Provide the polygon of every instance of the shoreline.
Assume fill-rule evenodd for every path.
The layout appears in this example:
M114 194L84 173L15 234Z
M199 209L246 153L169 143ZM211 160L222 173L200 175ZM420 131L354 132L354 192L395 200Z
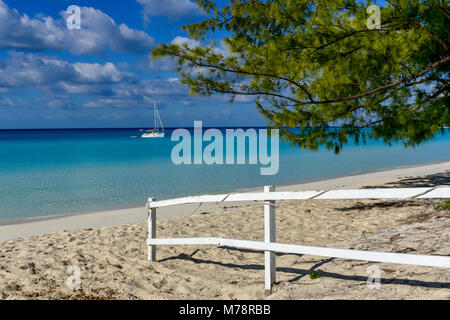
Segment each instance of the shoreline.
M0 221L0 241L33 236L68 230L72 230L124 225L125 224L141 222L147 219L147 214L145 206L97 211L80 212L51 216L26 218L14 220ZM348 175L332 178L291 184L277 185L277 191L292 191L347 188L358 188L368 185L379 185L406 177L414 177L440 173L450 170L450 161L441 161L415 165L397 167ZM200 208L197 204L161 208L158 212L158 219L167 219L191 216ZM232 192L249 192L259 190L263 187L258 187L232 190ZM201 208L217 207L217 204L203 204Z
M439 161L433 161L420 164L397 166L391 168L387 168L371 170L365 170L356 173L321 179L314 179L291 183L276 185L277 189L281 191L295 191L306 190L304 189L294 189L306 185L324 184L327 185L329 181L332 181L344 178L351 178L357 176L363 176L373 174L382 173L393 170L409 169L416 168L425 167L443 164L445 165L449 164L449 168L445 169L450 171L450 159ZM41 221L50 220L82 215L123 210L134 210L146 207L141 204L136 203L135 205L126 205L114 207L106 207L100 210L96 209L79 212L72 212L52 214L43 216L29 217L13 219L0 219L0 227L5 226L28 223ZM255 187L241 188L217 192L182 195L174 198L212 194L247 192L256 192L265 186L257 186ZM295 188L293 189L285 189L287 188ZM166 200L165 198L158 200Z
M306 184L310 184L318 182L333 180L348 177L361 176L363 175L374 174L394 170L408 169L432 166L437 165L444 164L450 164L450 159L439 161L433 161L420 164L396 166L391 168L387 168L371 170L364 170L358 173L350 174L339 176L333 178L321 179L316 179L308 180L304 182L295 183L283 184L278 187L296 186Z

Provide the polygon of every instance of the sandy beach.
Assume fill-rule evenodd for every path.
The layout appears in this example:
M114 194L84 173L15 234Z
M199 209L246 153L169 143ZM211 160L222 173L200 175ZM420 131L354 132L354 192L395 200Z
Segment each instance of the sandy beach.
M51 218L0 226L0 299L292 299L450 299L450 269L420 267L286 254L277 254L277 281L271 295L264 294L264 257L263 252L220 247L162 246L157 249L157 262L147 262L145 239L147 229L145 207ZM413 200L399 201L345 200L277 201L277 242L391 252L450 255L450 225L449 212L439 209L439 200ZM158 211L158 237L219 236L253 240L263 240L263 208L261 204L216 206L212 205L173 207ZM309 190L384 186L389 187L417 187L450 184L450 161L413 167L401 168L302 184L278 187L277 190ZM72 290L66 284L68 266L75 266L80 269L81 290ZM381 285L379 289L367 288L368 266L377 265L381 271ZM310 278L312 270L321 276L315 279Z

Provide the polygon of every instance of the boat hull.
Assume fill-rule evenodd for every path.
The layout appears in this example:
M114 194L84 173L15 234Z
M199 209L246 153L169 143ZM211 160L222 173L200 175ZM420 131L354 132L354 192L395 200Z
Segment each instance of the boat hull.
M146 132L142 133L141 137L144 138L162 138L166 135L165 134L164 132Z

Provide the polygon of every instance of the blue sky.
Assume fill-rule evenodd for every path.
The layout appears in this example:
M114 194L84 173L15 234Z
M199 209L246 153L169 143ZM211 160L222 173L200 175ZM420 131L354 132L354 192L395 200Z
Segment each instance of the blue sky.
M190 41L187 34L181 31L180 25L193 23L204 18L204 14L192 0L121 0L111 1L42 0L38 1L0 0L0 129L27 128L96 128L119 127L147 127L152 125L152 99L157 101L165 127L193 126L193 120L202 120L205 126L264 126L264 120L258 113L252 101L246 99L230 104L226 96L198 97L188 95L188 89L179 83L172 64L169 60L150 61L149 56L150 49L161 43ZM81 7L81 30L69 30L66 25L65 11L70 4Z

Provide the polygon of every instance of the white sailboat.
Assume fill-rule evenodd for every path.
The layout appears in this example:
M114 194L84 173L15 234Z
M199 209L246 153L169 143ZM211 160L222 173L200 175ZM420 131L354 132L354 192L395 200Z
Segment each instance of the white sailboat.
M155 102L153 102L154 106L154 129L149 130L145 130L141 129L142 134L141 135L142 138L163 138L165 135L164 129L159 112L157 108L157 106Z

